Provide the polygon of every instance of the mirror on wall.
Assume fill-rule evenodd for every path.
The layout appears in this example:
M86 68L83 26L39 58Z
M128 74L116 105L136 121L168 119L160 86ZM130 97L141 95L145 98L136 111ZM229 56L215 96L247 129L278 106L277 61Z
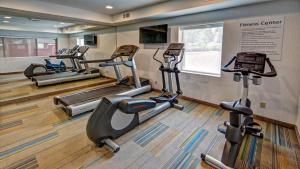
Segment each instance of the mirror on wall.
M61 83L39 87L29 78L24 75L24 71L31 65L40 66L32 71L42 76L47 76L51 74L59 75L60 73L69 72L75 73L79 70L84 70L86 65L79 62L79 60L74 60L67 58L61 58L51 57L59 54L64 55L71 54L72 49L77 45L81 46L86 45L84 39L88 35L93 35L95 42L93 45L89 44L88 50L84 51L84 58L88 60L110 58L116 47L116 28L100 25L96 25L88 22L69 20L49 20L36 17L28 17L13 15L0 14L0 101L0 105L28 98L34 96L38 97L44 93L55 92L59 90L64 90L75 86L70 83ZM98 64L92 63L88 63L88 69L92 68L99 69ZM80 81L75 83L85 83L85 80ZM102 72L111 72L107 70L99 70ZM42 73L48 71L52 73L48 73ZM86 83L90 83L88 79Z

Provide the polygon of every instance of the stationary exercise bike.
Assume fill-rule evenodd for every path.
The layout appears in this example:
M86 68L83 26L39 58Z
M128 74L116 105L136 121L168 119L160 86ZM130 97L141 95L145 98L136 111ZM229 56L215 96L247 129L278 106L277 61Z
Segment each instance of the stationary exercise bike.
M266 56L265 54L257 53L241 52L232 58L222 69L222 71L227 72L234 72L234 81L238 82L243 81L243 93L242 98L234 102L221 102L220 107L226 110L230 111L230 120L221 125L218 126L218 131L224 134L226 139L225 145L223 151L222 157L220 161L206 154L201 154L201 158L210 165L216 168L227 169L235 167L237 157L242 143L245 135L249 134L259 138L263 138L262 128L259 124L253 121L253 112L250 107L252 102L248 98L248 88L249 84L248 81L252 79L253 85L261 85L261 77L275 77L277 74L275 69L270 60ZM265 63L267 63L270 69L270 72L265 73ZM234 68L232 69L228 68L235 60ZM253 74L251 78L250 75Z
M158 49L153 56L153 59L159 62L161 65L159 69L162 74L163 86L162 93L156 97L151 97L148 99L133 98L128 96L118 96L104 97L90 117L87 124L87 135L89 139L101 147L105 145L111 148L114 152L118 152L121 147L112 140L117 138L128 132L140 124L162 112L171 107L182 110L183 106L178 103L177 97L182 94L180 87L179 79L178 75L180 72L177 67L182 60L184 52L184 44L180 43L171 43L163 55L164 59L164 63L155 58L156 54L160 50ZM172 86L172 75L175 75L177 89L176 93L173 93ZM165 72L168 76L168 88L166 87Z

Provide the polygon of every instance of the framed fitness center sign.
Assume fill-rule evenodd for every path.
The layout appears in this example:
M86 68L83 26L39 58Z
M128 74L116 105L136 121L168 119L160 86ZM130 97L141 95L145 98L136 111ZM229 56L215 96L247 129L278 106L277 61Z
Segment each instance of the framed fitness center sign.
M245 19L239 21L239 52L258 52L267 54L268 57L273 60L280 60L281 58L282 46L283 40L284 20L284 16L274 16L270 17L265 17Z

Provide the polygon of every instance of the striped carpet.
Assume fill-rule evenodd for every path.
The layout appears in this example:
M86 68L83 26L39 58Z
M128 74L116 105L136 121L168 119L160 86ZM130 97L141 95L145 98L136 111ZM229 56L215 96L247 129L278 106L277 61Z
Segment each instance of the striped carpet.
M0 110L0 168L7 168L11 169L16 168L49 168L53 169L60 168L130 169L186 169L211 168L200 160L200 154L203 152L220 159L225 141L224 136L216 131L216 126L224 121L228 119L228 112L212 107L184 100L179 101L185 105L184 111L169 109L161 114L139 126L115 141L121 145L121 149L118 153L114 154L107 148L97 148L87 137L85 131L86 124L89 116L89 113L71 118L61 109L52 104L52 97L42 99L26 101L22 103L2 106ZM261 121L257 121L263 126L264 138L260 139L250 136L245 137L237 159L236 168L263 168L278 169L299 168L300 164L299 147L295 131L291 129ZM157 93L153 93L142 96L143 98Z

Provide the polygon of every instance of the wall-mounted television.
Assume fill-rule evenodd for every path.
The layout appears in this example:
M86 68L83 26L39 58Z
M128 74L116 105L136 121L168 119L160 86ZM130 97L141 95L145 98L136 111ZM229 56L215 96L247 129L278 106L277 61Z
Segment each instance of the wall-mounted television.
M167 43L168 33L168 25L166 24L162 25L158 25L145 27L140 27L140 31L139 40L140 43Z
M95 35L84 35L84 44L90 46L97 46L97 36Z

